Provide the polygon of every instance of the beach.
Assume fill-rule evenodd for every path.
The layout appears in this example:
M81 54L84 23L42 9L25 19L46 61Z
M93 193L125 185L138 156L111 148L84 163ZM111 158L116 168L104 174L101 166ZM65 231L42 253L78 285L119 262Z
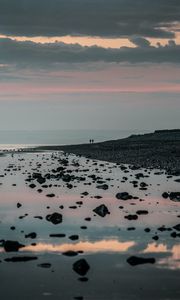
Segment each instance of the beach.
M95 152L91 151L96 144L77 146L76 151L74 146L68 146L64 148L65 153L59 149L38 149L34 151L7 153L0 157L1 162L0 183L0 226L1 230L0 265L1 295L3 299L61 299L97 300L106 299L174 299L179 299L180 251L179 243L180 231L180 203L179 174L170 175L165 168L156 168L152 165L147 168L134 164L106 161L106 157L95 159Z

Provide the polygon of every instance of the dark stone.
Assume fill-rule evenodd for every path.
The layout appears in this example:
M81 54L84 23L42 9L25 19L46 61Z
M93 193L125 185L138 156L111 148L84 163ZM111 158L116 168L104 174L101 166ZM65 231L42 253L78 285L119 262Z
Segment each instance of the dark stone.
M137 220L138 218L138 216L136 215L128 215L123 218L125 218L129 220Z
M50 237L63 238L67 235L65 234L60 234L62 233L58 234L51 234L49 235Z
M128 231L132 231L136 229L135 227L128 227L127 229Z
M110 213L107 207L103 204L97 207L93 210L96 214L102 217L104 217L108 214L110 214Z
M32 184L29 185L29 187L33 189L34 187L35 189L36 185L32 183Z
M56 212L55 213L47 215L46 218L46 220L54 224L55 225L60 224L58 223L62 223L62 215Z
M148 211L146 210L140 210L136 211L136 214L141 215L147 215L148 213Z
M78 240L79 238L79 236L77 235L73 235L69 236L69 239L74 240Z
M78 254L78 252L69 250L70 251L63 252L62 255L73 257L71 256L77 256Z
M163 198L167 199L169 196L170 195L166 192L165 191L162 195Z
M87 229L87 226L82 226L79 228L83 229Z
M81 259L77 261L73 264L73 270L81 276L85 276L86 275L90 268L90 267L86 260L85 259Z
M33 233L30 233L26 235L25 234L25 238L29 238L34 239L38 236L37 235L35 232L31 232Z
M16 257L8 258L4 259L4 261L9 262L25 262L29 261L36 260L39 258L35 256L18 256Z
M156 241L160 239L159 238L157 235L153 236L152 239Z
M127 261L131 266L135 266L137 265L151 263L149 264L154 264L155 262L155 258L145 258L133 256L131 256L131 257L127 259Z
M180 231L180 224L176 224L178 225L173 226L174 229L178 231Z
M38 183L40 184L44 184L46 181L46 179L42 177L38 177L37 180Z
M8 240L6 241L4 241L3 246L6 252L15 252L19 251L20 248L24 247L24 245L19 243L20 242Z
M41 216L34 216L34 218L42 220L44 218Z
M55 197L55 194L53 193L49 193L51 194L47 194L46 197L51 197L49 198Z
M23 205L21 203L17 203L17 208L19 208Z
M106 190L109 188L107 184L103 184L101 185L97 185L96 188Z
M117 199L122 200L127 200L132 199L132 198L131 194L130 196L128 192L120 192L122 193L117 193L116 196Z
M180 201L180 192L171 192L169 195L170 200L175 201Z
M85 218L84 220L89 222L90 220L91 222L91 218L89 217Z

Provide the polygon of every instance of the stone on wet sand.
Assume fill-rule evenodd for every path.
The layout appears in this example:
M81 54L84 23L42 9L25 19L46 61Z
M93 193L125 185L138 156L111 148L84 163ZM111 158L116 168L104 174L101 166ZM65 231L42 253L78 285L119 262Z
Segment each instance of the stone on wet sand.
M132 256L128 258L127 261L131 266L142 265L140 264L145 264L149 263L150 264L154 264L155 262L155 258L146 258L134 256Z
M32 232L30 233L26 235L25 234L25 238L29 238L34 239L38 236L37 235L35 232Z
M18 257L13 257L4 259L4 261L9 262L25 262L29 261L36 260L39 258L35 256L16 256Z
M20 250L18 249L25 247L22 243L21 245L18 241L15 241L7 240L3 242L3 246L5 251L8 252L16 252Z
M86 260L85 259L81 259L77 261L73 264L73 270L81 276L85 276L86 275L90 268L90 267Z
M127 200L132 199L132 198L131 194L130 196L128 192L121 192L116 194L116 198L119 200Z
M110 213L106 205L102 204L100 206L96 207L93 211L98 215L102 217L104 217L108 214L110 214Z
M60 224L58 223L62 223L62 215L56 212L55 213L47 215L46 218L46 220L50 222L55 225Z
M130 215L132 214L125 216L123 217L131 221L132 220L137 220L138 218L138 216L136 215Z

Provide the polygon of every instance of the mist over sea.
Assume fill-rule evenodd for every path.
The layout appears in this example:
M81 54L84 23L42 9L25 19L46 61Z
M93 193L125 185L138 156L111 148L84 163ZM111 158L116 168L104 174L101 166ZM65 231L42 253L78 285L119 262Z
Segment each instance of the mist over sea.
M31 146L42 145L63 145L84 143L88 143L91 138L95 142L99 142L107 140L115 139L119 139L127 137L132 134L137 134L146 133L149 131L141 130L32 130L34 131L26 130L0 130L0 149L11 149Z

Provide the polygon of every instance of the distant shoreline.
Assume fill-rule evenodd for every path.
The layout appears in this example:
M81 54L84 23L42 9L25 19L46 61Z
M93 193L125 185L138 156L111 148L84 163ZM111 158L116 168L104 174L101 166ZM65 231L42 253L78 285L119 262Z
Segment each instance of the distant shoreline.
M152 133L133 135L126 138L115 140L110 140L103 142L72 145L56 146L42 146L34 148L34 151L63 151L67 153L71 153L84 156L88 158L112 162L117 163L124 163L131 164L138 168L139 167L152 168L165 169L170 174L176 175L180 176L180 129L175 129L171 130L157 130Z

